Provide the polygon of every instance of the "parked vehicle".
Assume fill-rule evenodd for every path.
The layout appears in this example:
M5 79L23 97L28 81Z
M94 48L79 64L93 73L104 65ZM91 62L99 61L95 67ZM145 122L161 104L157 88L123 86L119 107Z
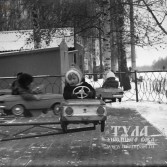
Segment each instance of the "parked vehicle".
M94 127L98 124L102 125L101 126L101 132L103 132L105 128L105 122L107 118L106 103L105 105L104 101L97 99L83 99L87 97L87 95L81 85L78 89L77 87L78 92L75 92L76 95L80 95L78 96L83 98L79 99L71 99L63 101L60 108L60 121L63 132L67 132L67 126L70 124L88 124L92 123L94 126Z

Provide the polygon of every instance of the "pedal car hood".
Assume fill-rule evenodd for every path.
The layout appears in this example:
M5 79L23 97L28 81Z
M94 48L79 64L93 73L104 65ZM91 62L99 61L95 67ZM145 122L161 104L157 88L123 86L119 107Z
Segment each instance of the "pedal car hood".
M81 105L79 106L84 105L91 105L89 106L94 105L105 105L105 102L101 100L93 99L71 99L69 100L64 100L62 103L62 105L68 106L69 105L76 106Z
M15 95L2 95L4 96L0 96L0 101L16 101L17 99L17 101L22 99L21 96Z
M61 94L57 94L48 93L44 94L38 94L38 95L41 99L41 100L45 99L43 100L48 99L61 99L62 100L63 99L63 95ZM3 101L19 101L24 99L19 95L3 95L1 96L0 97L0 102Z

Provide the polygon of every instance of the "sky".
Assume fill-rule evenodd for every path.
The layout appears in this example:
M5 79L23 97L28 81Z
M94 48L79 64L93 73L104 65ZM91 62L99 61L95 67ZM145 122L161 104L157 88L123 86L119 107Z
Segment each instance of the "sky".
M151 47L150 46L142 48L142 47L135 46L136 52L136 66L143 66L147 65L150 66L152 65L154 61L156 61L161 58L166 58L167 56L167 45L165 45L166 42L167 44L167 35L164 35L164 38L162 40L165 42L163 43L165 44L161 44L161 48L159 44L159 46L155 46ZM162 26L167 32L167 19L165 19L162 25ZM163 31L159 28L158 27L159 31Z
M167 48L163 49L164 48L158 48L158 50L154 48L148 47L142 48L140 47L136 47L136 66L143 66L147 65L151 66L153 63L153 62L158 60L158 59L167 57Z

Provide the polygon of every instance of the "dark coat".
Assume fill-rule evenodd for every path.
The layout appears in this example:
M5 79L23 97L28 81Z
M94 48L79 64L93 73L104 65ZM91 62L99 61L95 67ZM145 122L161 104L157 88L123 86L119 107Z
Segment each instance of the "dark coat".
M16 80L12 83L11 87L12 93L12 95L19 95L19 90L18 90L20 86L18 82L18 80Z
M76 87L81 86L85 86L89 88L90 90L89 94L87 91L86 89L84 90L87 94L88 93L88 95L86 98L90 98L94 99L95 97L95 90L91 85L84 81L84 83L83 81L80 85L72 86L71 86L67 83L65 87L64 86L64 90L63 95L64 99L68 100L66 99L79 99L75 94L74 96L73 91Z
M118 80L117 82L114 77L109 77L111 78L107 78L105 82L103 83L102 88L109 88L113 87L114 88L118 88L119 82L118 84Z

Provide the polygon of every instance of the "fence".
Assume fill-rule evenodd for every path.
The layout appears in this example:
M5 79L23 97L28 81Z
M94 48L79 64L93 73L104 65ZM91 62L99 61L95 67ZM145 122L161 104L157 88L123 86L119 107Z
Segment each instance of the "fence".
M131 83L131 89L128 91L124 91L124 96L122 100L123 101L128 101L133 100L138 102L139 101L148 101L153 102L166 103L167 101L167 71L134 71L136 72L132 72L128 73ZM50 76L44 75L42 76L34 76L34 81L35 85L45 84L45 87L44 92L47 93L62 93L62 86L64 83L64 76ZM100 74L86 74L85 77L86 81L92 85L95 88L101 87L103 83L103 79L100 79ZM9 89L11 84L15 78L16 77L0 77L0 89ZM119 76L120 73L115 74Z
M150 101L154 102L155 101L161 103L166 103L167 101L167 71L145 71L139 72L140 71L136 72L135 71L136 75L135 82L137 86L137 89L136 94L138 99L135 100L144 101Z

